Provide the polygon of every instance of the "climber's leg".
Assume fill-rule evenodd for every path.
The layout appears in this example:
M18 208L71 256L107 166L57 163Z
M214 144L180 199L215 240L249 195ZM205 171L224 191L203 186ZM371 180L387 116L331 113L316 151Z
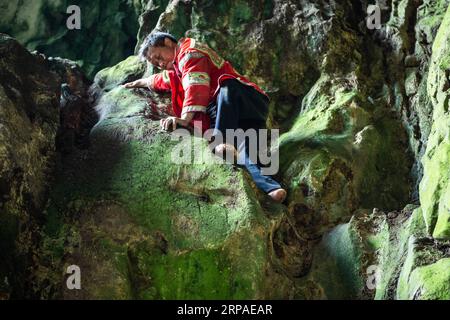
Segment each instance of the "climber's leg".
M269 193L277 189L281 189L281 185L269 176L263 175L259 166L251 160L248 151L248 143L243 142L239 147L238 152L238 163L243 164L248 171L252 177L257 187L266 193Z
M264 126L268 110L268 99L253 88L243 84L237 80L231 79L223 82L217 97L217 101L209 106L207 111L211 119L212 128L214 129L213 134L214 139L219 136L223 139L220 139L227 144L225 147L220 146L220 150L230 150L238 147L234 141L225 141L226 137L226 130L230 128L234 132L238 129L246 130L250 128L256 129Z
M218 95L216 104L213 104L208 107L208 112L214 125L213 138L221 134L224 142L226 137L226 129L231 129L235 130L240 129L244 130L253 129L257 130L264 128L268 112L268 98L263 95L251 87L245 85L236 80L226 80L222 85ZM232 141L227 141L227 146L219 145L215 149L225 150L229 150L234 147L239 148L238 157L238 163L244 165L259 188L270 195L275 201L282 202L286 195L285 190L271 177L262 175L261 170L257 163L258 159L251 159L249 149L249 142L244 139L238 139L239 145ZM250 141L255 145L258 154L258 140Z

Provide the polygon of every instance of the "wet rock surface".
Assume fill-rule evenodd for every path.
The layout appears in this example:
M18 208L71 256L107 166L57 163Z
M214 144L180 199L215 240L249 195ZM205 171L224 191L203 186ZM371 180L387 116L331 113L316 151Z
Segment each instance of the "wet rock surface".
M37 246L38 229L45 219L43 212L47 200L49 186L52 180L55 162L54 138L58 127L59 87L57 79L48 69L45 64L26 50L15 40L3 34L0 34L0 155L0 252L2 263L0 269L0 276L4 294L9 296L13 287L17 296L22 296L27 288L24 284L28 278L27 268L34 261L33 250Z
M68 1L43 0L27 1L13 0L13 1L0 1L0 9L2 13L0 20L0 31L12 35L22 44L32 51L36 50L47 55L64 57L78 62L86 73L91 79L100 69L117 63L129 55L133 53L139 26L138 19L145 1L128 1L124 0L102 1L78 1L74 2ZM68 9L76 4L80 9L79 19L80 23L80 29L68 29L67 23L76 11Z
M449 165L448 64L448 1L393 0L382 10L383 24L380 30L368 30L365 23L367 1L257 1L227 0L216 4L210 1L148 1L142 4L138 41L153 29L168 30L178 37L190 36L206 42L234 64L236 69L261 85L271 96L269 127L282 130L278 151L281 167L277 176L288 190L286 205L275 205L256 189L246 173L223 164L178 165L169 158L176 145L168 134L158 131L158 120L170 113L170 98L144 89L126 90L119 85L156 71L133 56L98 73L91 84L69 63L34 55L34 62L52 75L47 83L54 83L56 107L62 102L61 115L55 109L49 113L55 127L44 136L53 139L61 117L60 132L67 132L70 152L60 155L49 197L44 196L39 211L43 219L33 224L42 231L29 292L44 298L202 298L387 299L448 299L449 217L448 171ZM79 292L67 290L62 273L70 264L78 264L86 274L86 288ZM90 132L87 145L72 143L83 115L90 115L93 109L97 118L84 129ZM186 150L203 140L191 137L183 141ZM201 149L204 157L211 157L205 145ZM26 103L25 114L34 114ZM64 82L63 89L61 102L59 89Z

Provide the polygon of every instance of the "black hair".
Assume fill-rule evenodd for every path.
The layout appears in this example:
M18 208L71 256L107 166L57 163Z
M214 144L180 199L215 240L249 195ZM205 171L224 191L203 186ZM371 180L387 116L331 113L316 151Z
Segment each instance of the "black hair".
M142 60L146 60L147 53L149 48L152 47L163 47L165 39L168 38L172 41L176 43L178 43L177 42L176 38L172 35L168 33L164 32L152 32L146 37L140 47L139 52L139 56Z

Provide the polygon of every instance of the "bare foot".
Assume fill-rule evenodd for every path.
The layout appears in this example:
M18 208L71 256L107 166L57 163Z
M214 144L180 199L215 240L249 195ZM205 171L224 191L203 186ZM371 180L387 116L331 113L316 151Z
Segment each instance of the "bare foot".
M282 203L286 199L287 193L285 189L280 188L272 191L268 194L275 202Z
M237 158L238 154L236 149L235 148L235 147L229 144L220 144L215 147L215 154L225 160L230 161L234 164L237 162Z

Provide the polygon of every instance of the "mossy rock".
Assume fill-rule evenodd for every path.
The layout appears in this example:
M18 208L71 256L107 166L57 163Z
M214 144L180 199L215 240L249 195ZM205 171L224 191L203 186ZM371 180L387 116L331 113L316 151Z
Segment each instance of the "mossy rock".
M445 259L442 259L433 264L415 269L410 276L409 285L408 299L414 298L418 298L422 300L450 300L450 258Z
M450 94L448 89L450 85L448 77L450 70L446 62L450 56L450 48L449 44L450 36L450 7L447 11L433 45L433 51L428 78L428 93L432 101L434 107L433 114L433 123L427 146L427 149L422 161L424 168L424 176L420 184L420 199L423 213L429 234L436 238L443 239L450 239L450 178L448 173L450 165L450 116L448 111L449 105Z
M146 70L146 63L140 61L137 56L131 56L126 59L118 64L108 68L103 69L97 73L94 79L94 83L101 89L108 92L119 85L139 79L143 76Z
M91 147L63 160L47 211L48 220L38 280L53 279L52 290L43 290L43 296L66 298L117 299L245 299L287 296L282 290L273 291L270 284L276 279L286 287L292 287L289 280L271 271L272 252L267 242L273 232L272 224L284 214L282 208L272 204L272 215L259 205L258 198L264 196L256 192L246 173L221 162L213 156L202 138L188 135L176 138L159 130L159 121L148 120L144 115L148 100L130 90L118 87L102 95L96 107L100 114L100 121L91 132ZM82 273L82 290L73 292L62 286L61 271L71 264L79 265ZM180 151L198 163L174 162ZM61 239L72 239L65 247L57 246Z
M408 299L433 300L445 300L449 299L449 289L450 279L449 266L450 260L448 251L450 247L448 243L434 244L432 239L426 238L420 238L410 237L408 245L408 253L399 278L397 287L396 298L404 300Z
M406 136L397 120L389 114L381 114L377 106L364 99L357 90L346 90L341 79L332 80L328 76L322 76L303 101L302 111L295 121L291 130L281 136L279 151L282 177L289 183L290 197L293 206L300 203L306 205L315 222L320 228L313 230L310 225L304 227L311 233L320 235L322 231L350 218L354 211L359 208L369 209L376 207L383 209L395 209L407 203L409 189L408 164L412 160L397 148L405 143Z
M121 0L105 1L88 1L80 0L75 3L65 0L39 0L28 2L14 0L14 1L3 2L0 6L2 13L0 20L0 31L10 34L29 50L36 50L50 56L58 56L77 61L82 67L87 76L91 78L102 68L118 63L126 57L134 53L139 25L138 19L146 2ZM74 4L80 7L81 15L81 29L69 30L66 23L71 14L67 13L67 9Z
M58 77L49 71L45 62L30 53L14 39L0 32L0 116L1 120L0 131L0 257L2 261L0 265L0 295L13 298L26 296L25 289L30 278L27 272L38 239L40 222L42 218L42 211L46 204L48 188L52 177L55 160L55 149L54 142L59 123L59 88Z
M372 299L375 294L379 272L379 257L377 253L385 243L389 241L389 229L386 217L382 212L376 213L371 213L364 211L352 217L349 223L339 225L324 235L319 245L315 248L313 265L310 272L306 278L301 280L301 283L315 283L321 294L309 298L316 299Z

